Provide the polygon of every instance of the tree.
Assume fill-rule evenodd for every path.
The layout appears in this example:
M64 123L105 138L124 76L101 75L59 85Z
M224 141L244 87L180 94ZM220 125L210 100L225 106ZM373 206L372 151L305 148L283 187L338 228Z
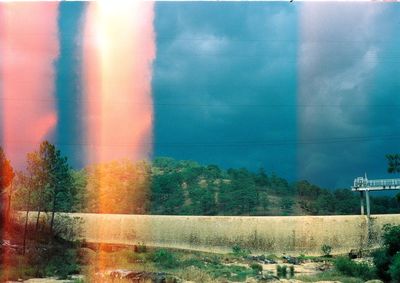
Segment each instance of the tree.
M387 154L386 157L388 162L388 166L387 171L392 174L395 173L400 173L400 154ZM398 194L397 195L397 199L400 203L400 193Z
M388 167L387 169L388 173L400 173L400 154L387 154L386 156L388 163Z
M258 172L255 178L255 181L258 186L263 187L267 187L269 184L269 179L266 173L264 168L262 167L260 168L259 168Z
M0 146L0 195L4 194L5 189L9 187L12 183L15 174L10 162L6 157L4 152L2 148ZM9 219L11 202L11 197L12 193L11 188L8 195L7 207L6 212L6 217L7 221ZM2 210L1 206L0 207Z
M151 186L151 209L152 213L167 214L181 214L181 211L184 204L185 198L184 193L182 188L182 184L181 175L176 172L171 173L153 176Z
M85 196L81 192L78 196L87 200L87 211L97 213L143 214L148 211L149 202L150 170L149 164L143 161L135 163L127 159L122 160L93 165L86 168L87 182Z
M70 211L73 204L73 179L71 173L71 169L67 162L67 158L62 156L60 151L56 149L54 145L50 144L48 141L44 141L40 146L38 151L28 153L27 160L27 170L32 188L33 198L36 204L38 212L36 224L36 230L38 227L40 216L40 211L52 211L50 226L50 230L53 230L55 211Z
M6 188L10 186L15 175L15 174L10 162L6 157L4 152L2 148L0 146L0 193L2 193Z

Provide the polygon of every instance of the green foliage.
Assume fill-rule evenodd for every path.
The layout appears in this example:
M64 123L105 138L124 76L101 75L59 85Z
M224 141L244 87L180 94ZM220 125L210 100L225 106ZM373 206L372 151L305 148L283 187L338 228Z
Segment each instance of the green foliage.
M377 251L373 254L374 262L377 269L377 274L382 280L389 281L390 279L394 282L399 282L400 278L400 255L399 257L400 249L400 225L385 225L383 228L383 240L384 244L383 248Z
M386 156L388 163L388 167L387 169L388 173L400 173L400 154L387 154Z
M323 256L328 257L332 256L331 255L332 249L332 247L326 244L324 244L321 248L321 249Z
M263 270L263 269L262 265L261 265L257 263L252 263L250 266L250 267L256 275L257 274L261 274Z
M61 254L57 253L53 255L47 264L45 268L45 272L46 276L56 276L62 279L66 279L70 275L79 272L79 267L76 260L76 250L72 249L68 249Z
M246 257L250 255L251 253L251 251L247 249L243 248L242 247L238 245L234 245L232 248L232 252L234 256L239 257Z
M100 212L99 199L108 199L101 207L101 213L157 214L166 215L283 215L305 214L318 215L341 214L355 214L359 212L359 196L347 189L341 189L333 191L321 188L306 181L301 181L291 184L274 173L268 175L262 167L255 173L244 168L223 170L216 165L201 165L193 161L180 161L164 157L155 159L152 164L141 162L134 163L127 160L92 165L82 170L73 170L66 165L66 160L55 147L45 141L38 151L28 155L28 169L26 174L19 173L15 179L16 193L14 207L22 210L29 209L43 211L51 211L55 192L56 196L55 211L87 212L96 213ZM384 196L382 197L371 197L371 209L377 213L400 213L400 203L393 197ZM50 166L59 168L49 175ZM62 186L54 185L61 180Z
M373 261L376 268L378 277L386 281L390 281L390 276L388 272L389 266L391 261L391 257L387 254L386 249L383 248L376 251L372 254L373 256Z
M392 262L389 268L389 273L391 278L393 282L400 282L400 252L398 252L393 258Z
M395 226L395 225L386 224L383 228L384 232L383 236L384 244L388 253L390 256L394 256L396 253L400 251L400 225Z
M163 268L173 268L178 266L179 262L175 254L170 251L164 249L160 249L155 252L154 253L152 258L154 263Z
M139 242L138 244L134 246L134 251L137 253L146 253L147 251L147 245L146 247L145 243Z
M276 266L277 276L280 277L284 277L284 279L287 275L287 266L285 265L278 265Z
M336 259L335 258L334 264L336 269L343 274L349 276L361 278L365 280L370 280L375 278L376 276L376 272L375 268L371 266L367 263L363 262L358 263L353 261L346 257L340 257Z
M282 197L280 201L280 207L282 210L284 214L284 215L288 215L292 214L293 210L293 207L294 203L293 199L292 199L288 197Z
M71 211L73 206L73 198L74 190L73 181L71 173L71 169L67 162L67 158L62 156L60 151L55 148L55 146L46 141L40 145L39 150L28 154L27 157L27 168L28 188L31 192L31 202L36 209L40 211Z
M363 283L366 281L359 278L352 277L346 276L336 270L329 270L327 271L321 272L314 275L302 275L296 276L296 279L298 279L305 282L317 282L324 281L322 282L331 281L345 283Z
M243 266L229 265L231 266L223 265L218 265L207 269L208 272L215 278L224 278L234 282L246 280L247 276L253 275L253 270L245 267Z
M294 275L295 270L293 265L292 264L289 268L289 274L292 278Z

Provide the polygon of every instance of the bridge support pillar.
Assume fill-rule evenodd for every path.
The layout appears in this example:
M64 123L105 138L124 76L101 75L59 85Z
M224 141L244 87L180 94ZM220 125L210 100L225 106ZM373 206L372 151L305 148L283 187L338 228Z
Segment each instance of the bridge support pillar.
M360 203L361 211L361 215L362 215L366 214L364 212L364 195L363 191L360 191Z
M365 191L366 195L366 202L367 216L370 217L370 204L369 191L367 190Z

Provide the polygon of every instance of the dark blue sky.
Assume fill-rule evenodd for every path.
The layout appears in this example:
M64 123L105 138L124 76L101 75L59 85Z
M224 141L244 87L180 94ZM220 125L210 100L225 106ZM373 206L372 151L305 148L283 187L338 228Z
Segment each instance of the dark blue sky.
M372 3L310 3L238 2L156 2L155 9L156 58L154 62L152 83L154 106L154 157L161 156L195 160L204 164L215 164L225 167L246 167L254 171L261 166L291 180L304 179L325 187L349 187L354 178L367 172L370 177L387 177L385 154L400 151L399 117L400 101L400 7L394 4ZM84 165L83 155L84 145L78 145L82 132L80 106L82 94L80 77L82 24L85 2L61 2L59 20L60 56L57 62L56 94L59 119L56 131L56 142L77 168Z

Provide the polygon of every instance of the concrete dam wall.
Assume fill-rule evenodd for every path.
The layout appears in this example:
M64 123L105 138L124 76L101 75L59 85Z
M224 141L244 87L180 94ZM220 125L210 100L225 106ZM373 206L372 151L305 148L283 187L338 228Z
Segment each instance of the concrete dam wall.
M377 247L380 243L383 224L400 224L400 215L374 215L369 219L365 216L298 216L276 217L186 216L127 215L97 214L77 214L68 214L81 220L81 235L86 241L94 243L132 244L143 243L149 246L154 246L217 252L230 252L235 244L249 249L254 253L296 254L321 255L321 245L331 245L333 254L347 253L352 249L363 249Z

